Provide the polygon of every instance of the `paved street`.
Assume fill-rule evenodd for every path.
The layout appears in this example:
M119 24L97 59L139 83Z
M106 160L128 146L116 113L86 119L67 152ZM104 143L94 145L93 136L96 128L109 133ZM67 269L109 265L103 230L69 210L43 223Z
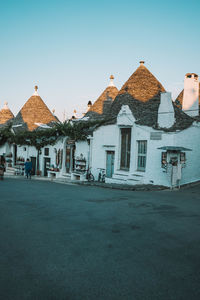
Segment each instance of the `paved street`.
M5 179L0 185L0 299L5 300L25 299L44 300L48 299L91 300L100 299L105 300L110 299L169 300L200 299L200 185L174 192L168 191L146 192L124 191L76 185L67 185L50 182L20 179Z

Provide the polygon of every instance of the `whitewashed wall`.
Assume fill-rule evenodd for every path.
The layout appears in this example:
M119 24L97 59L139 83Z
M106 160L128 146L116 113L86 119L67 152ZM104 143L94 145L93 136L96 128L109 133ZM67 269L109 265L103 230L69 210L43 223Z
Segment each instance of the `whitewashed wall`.
M164 150L158 150L157 148L165 146L178 146L188 148L193 150L191 151L186 151L186 159L187 159L185 168L182 168L182 175L181 184L184 184L194 182L200 180L200 156L198 148L198 143L200 136L200 128L192 126L185 130L177 132L171 133L162 133L162 140L155 141L148 139L147 146L147 162L144 183L151 183L160 185L171 186L171 175L170 170L166 173L161 167L161 152Z
M48 145L41 149L39 159L40 170L42 173L43 176L44 174L44 159L45 157L49 157L50 159L50 165L54 165L55 168L56 166L56 154L55 149L57 149L57 151L63 149L63 139L61 138L62 139L58 140L56 144L52 146L53 145ZM25 145L23 146L17 146L17 157L22 157L26 161L27 158L35 157L37 161L37 151L35 147ZM49 155L47 156L45 156L45 148L49 148Z
M182 184L193 182L200 180L200 150L199 146L200 136L200 127L198 126L193 125L193 126L185 130L180 132L176 137L176 143L182 144L184 147L192 149L192 151L190 151L186 152L186 166L183 170L183 177L181 181Z
M164 146L178 146L192 149L192 151L186 151L186 167L182 169L182 175L181 184L193 182L200 180L200 153L199 149L200 131L200 126L193 126L183 131L168 133L162 132L162 140L150 140L150 132L160 132L146 126L141 126L133 124L132 129L131 150L130 167L129 171L124 171L120 170L120 128L117 124L113 125L103 126L99 128L94 132L92 144L92 172L96 179L98 178L99 168L106 168L106 150L115 151L115 157L114 174L112 180L107 180L107 182L113 182L133 184L137 184L138 182L134 182L134 178L141 176L141 183L158 185L171 186L171 171L166 172L161 166L161 154L163 150L157 149ZM138 140L147 140L147 155L146 168L145 172L139 171L137 170L138 148ZM127 176L128 181L120 180L120 178L124 179L124 176Z
M25 161L28 157L30 160L30 157L37 157L37 151L35 147L25 145L23 146L17 146L17 157L24 158Z
M81 153L86 160L87 164L88 167L89 156L89 152L90 148L88 142L86 141L79 141L75 143L76 148L75 151L75 160L76 158L76 157L80 157Z
M64 138L60 138L55 145L48 145L41 149L40 160L40 170L42 171L42 175L44 175L44 162L45 158L50 158L50 166L52 166L56 167L56 151L64 149L63 148L63 144ZM45 156L45 148L49 148L49 155L47 156Z
M93 134L93 138L91 142L92 143L91 148L91 159L92 173L97 180L99 172L98 168L106 168L106 151L115 151L115 160L117 159L118 153L118 139L119 135L118 131L119 131L116 125L109 125L107 126L103 126L98 128ZM116 164L115 162L115 166L116 168Z
M0 155L9 154L11 151L11 145L7 143L3 144L5 145L0 146Z

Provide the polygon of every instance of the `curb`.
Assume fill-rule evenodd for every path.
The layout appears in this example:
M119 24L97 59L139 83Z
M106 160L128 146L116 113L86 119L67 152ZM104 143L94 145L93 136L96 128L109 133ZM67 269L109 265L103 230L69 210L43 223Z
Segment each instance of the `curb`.
M200 181L195 182L182 185L180 189L175 189L171 190L169 187L153 185L131 185L115 184L98 182L98 181L93 182L74 180L67 180L62 178L58 179L53 179L46 177L34 176L33 175L31 180L35 180L52 182L62 184L75 185L90 186L94 186L103 188L107 188L120 190L137 191L176 191L199 185ZM5 178L22 179L26 180L26 176L14 175L4 175Z
M119 190L138 191L153 191L168 190L168 188L163 186L147 185L123 185L117 184L101 183L97 181L93 182L89 182L85 181L85 182L77 180L78 181L72 180L74 181L63 179L54 179L43 177L36 176L32 176L31 180L45 181L62 184L75 185L88 186L92 186L104 188L115 189ZM26 180L26 178L25 176L15 175L5 175L4 178L22 179Z

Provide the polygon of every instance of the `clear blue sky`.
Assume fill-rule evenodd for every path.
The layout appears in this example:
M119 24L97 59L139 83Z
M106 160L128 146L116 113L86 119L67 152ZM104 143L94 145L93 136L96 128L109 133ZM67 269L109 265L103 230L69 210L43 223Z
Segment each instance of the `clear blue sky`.
M163 1L147 0L140 1L128 0L107 0L95 1L85 0L81 1L47 0L17 0L0 1L0 108L7 100L12 111L16 114L27 100L34 93L33 88L36 83L39 87L39 93L50 109L55 108L58 116L62 119L62 113L65 109L69 117L72 113L74 108L79 112L85 109L89 100L95 101L108 83L110 74L114 74L116 85L119 89L138 66L141 59L145 60L145 64L164 86L168 90L173 92L174 98L183 87L184 74L188 72L195 72L200 75L200 0L172 0Z

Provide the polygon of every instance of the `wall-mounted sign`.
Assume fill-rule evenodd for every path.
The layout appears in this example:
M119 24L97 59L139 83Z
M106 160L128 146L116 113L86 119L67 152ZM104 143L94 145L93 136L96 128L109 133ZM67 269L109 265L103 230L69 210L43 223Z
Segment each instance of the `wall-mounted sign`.
M151 132L150 135L150 140L162 140L162 133L160 132Z

